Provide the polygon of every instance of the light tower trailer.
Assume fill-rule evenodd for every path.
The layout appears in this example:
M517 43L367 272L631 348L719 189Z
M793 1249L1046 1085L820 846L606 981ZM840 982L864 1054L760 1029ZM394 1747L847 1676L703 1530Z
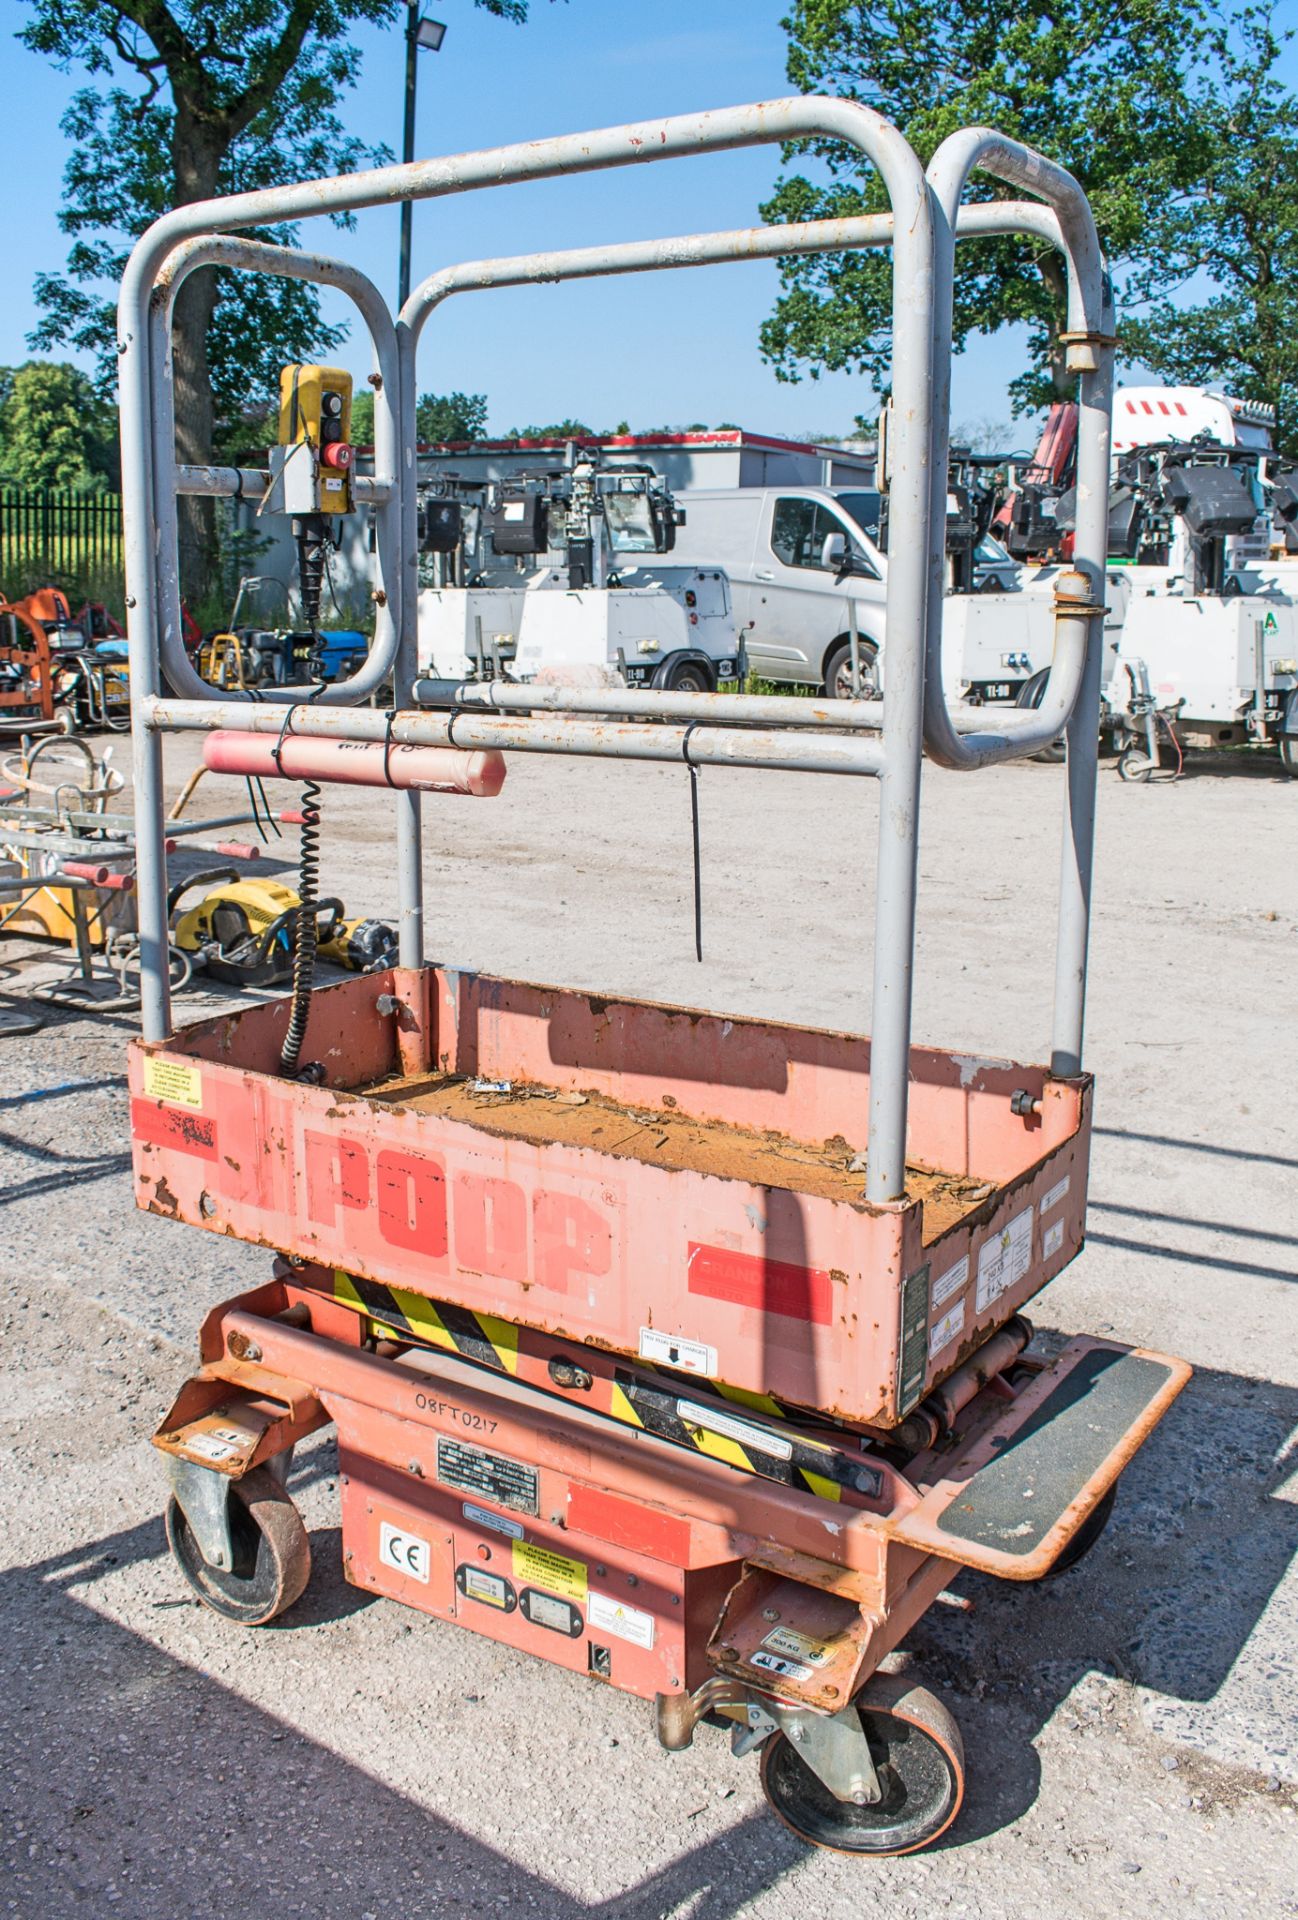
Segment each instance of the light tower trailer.
M1125 456L1118 470L1145 517L1141 552L1155 551L1168 570L1170 584L1161 591L1141 591L1133 582L1105 695L1122 777L1143 782L1156 770L1163 737L1175 748L1248 745L1277 747L1286 772L1298 773L1298 608L1285 593L1243 591L1231 552L1266 513L1258 453L1200 441L1147 448Z
M419 600L419 666L431 678L495 677L604 684L614 675L621 683L709 693L722 681L742 677L743 661L726 578L722 570L670 564L680 512L666 483L646 465L607 462L601 451L569 444L564 465L553 473L482 482L478 507L460 529L472 546L456 568L469 584L424 588ZM471 262L478 273L493 268L499 286L519 261ZM425 495L424 525L433 533L436 522Z
M347 1578L654 1703L660 1739L679 1748L707 1713L729 1719L737 1752L759 1747L767 1797L807 1841L866 1855L925 1846L957 1817L965 1771L959 1730L932 1692L880 1666L962 1565L1030 1581L1080 1555L1102 1527L1118 1477L1189 1377L1183 1362L1082 1335L1049 1362L1034 1353L1020 1308L1081 1249L1092 1093L1081 1059L1093 826L1112 333L1104 272L1085 196L1050 162L984 129L953 136L925 172L898 131L858 104L807 97L623 127L210 201L165 215L136 245L122 286L120 332L144 1030L130 1061L137 1200L154 1214L265 1245L279 1256L264 1286L213 1308L200 1331L200 1364L155 1435L170 1475L169 1540L185 1578L216 1611L258 1625L293 1603L309 1577L307 1538L284 1483L294 1443L332 1420L338 1431ZM892 212L859 219L590 249L589 272L618 272L848 246L893 246L894 266L888 686L882 703L468 685L441 711L416 705L415 356L421 288L393 324L374 288L350 267L238 237L237 229L536 177L814 136L855 145L883 175ZM872 1039L466 974L425 960L419 785L498 788L505 750L877 777L880 790ZM219 698L192 673L180 642L175 493L268 489L267 475L176 468L168 349L171 300L185 272L214 262L345 287L369 324L376 352L376 637L365 666L318 697ZM1052 682L1039 712L949 710L939 675L953 256L962 233L1036 232L1064 251L1071 299L1068 357L1081 378L1082 493L1075 570L1060 581ZM400 965L312 993L305 914L292 997L175 1032L168 993L162 743L175 730L201 730L210 762L374 780L395 810ZM1048 1068L910 1045L921 752L966 771L1030 753L1068 736L1053 1048ZM959 207L975 166L1042 199ZM392 673L393 709L361 705Z

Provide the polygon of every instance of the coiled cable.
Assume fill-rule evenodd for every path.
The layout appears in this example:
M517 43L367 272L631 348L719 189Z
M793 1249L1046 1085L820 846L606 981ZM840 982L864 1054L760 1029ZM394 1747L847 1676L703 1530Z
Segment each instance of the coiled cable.
M317 927L320 833L320 786L315 780L307 780L302 789L298 887L299 899L294 928L292 993L288 1026L280 1058L280 1071L289 1078L307 1077L298 1068L306 1031L317 953Z

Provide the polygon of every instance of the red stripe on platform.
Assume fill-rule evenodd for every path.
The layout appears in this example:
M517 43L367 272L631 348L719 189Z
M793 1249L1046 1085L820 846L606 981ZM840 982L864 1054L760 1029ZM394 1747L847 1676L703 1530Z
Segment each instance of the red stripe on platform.
M152 1101L137 1098L131 1101L132 1137L147 1144L175 1150L213 1161L218 1158L216 1122L212 1117L173 1107L159 1105Z
M765 1312L822 1325L832 1322L832 1285L829 1272L691 1242L688 1261L688 1292Z

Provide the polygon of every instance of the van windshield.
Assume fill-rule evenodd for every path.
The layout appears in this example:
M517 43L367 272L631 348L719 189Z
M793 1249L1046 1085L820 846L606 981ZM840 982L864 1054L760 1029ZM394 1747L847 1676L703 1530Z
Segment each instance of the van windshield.
M841 507L871 539L877 543L880 521L881 495L873 490L836 491L835 498Z

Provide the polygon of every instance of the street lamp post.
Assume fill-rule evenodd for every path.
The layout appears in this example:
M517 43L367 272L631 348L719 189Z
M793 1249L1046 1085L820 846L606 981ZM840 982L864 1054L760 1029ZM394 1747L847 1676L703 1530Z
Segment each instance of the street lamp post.
M446 32L445 24L420 15L419 0L408 0L407 10L403 161L410 164L415 156L415 122L418 51L423 48L436 52L441 48ZM412 226L413 205L409 199L402 203L400 216L399 307L404 305L410 291L411 276Z

